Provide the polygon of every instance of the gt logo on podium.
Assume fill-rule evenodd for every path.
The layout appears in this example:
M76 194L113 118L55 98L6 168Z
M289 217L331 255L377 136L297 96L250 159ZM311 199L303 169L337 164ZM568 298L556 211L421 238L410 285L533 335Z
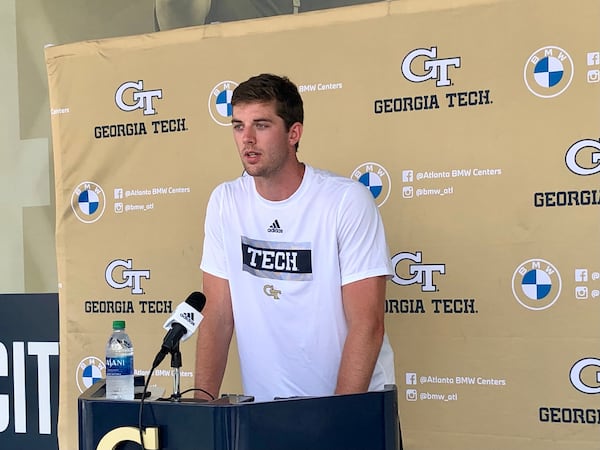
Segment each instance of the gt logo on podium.
M141 444L139 428L129 426L116 428L104 435L98 444L96 450L115 450L120 443L130 441ZM144 448L148 450L159 450L158 428L147 428L143 431L144 443Z

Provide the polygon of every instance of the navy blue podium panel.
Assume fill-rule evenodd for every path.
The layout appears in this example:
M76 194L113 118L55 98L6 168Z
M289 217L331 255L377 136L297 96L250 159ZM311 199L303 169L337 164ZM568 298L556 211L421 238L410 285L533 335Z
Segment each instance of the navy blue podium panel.
M206 402L157 400L144 402L142 424L144 429L153 428L158 430L159 450L350 450L397 450L401 449L396 386L390 386L381 391L349 395L283 399L266 402L234 402L225 397L212 402ZM80 450L96 450L101 440L108 434L122 427L139 427L140 401L113 401L104 398L105 389L103 380L94 385L79 397L79 434ZM114 447L120 450L139 449L139 445L125 440Z
M0 449L19 449L58 450L57 432L59 385L59 313L58 296L55 292L45 294L0 294Z

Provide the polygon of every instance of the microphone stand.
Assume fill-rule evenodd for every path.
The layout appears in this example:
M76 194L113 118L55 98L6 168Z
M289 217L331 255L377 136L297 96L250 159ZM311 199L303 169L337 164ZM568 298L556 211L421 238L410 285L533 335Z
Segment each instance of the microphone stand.
M181 398L180 385L180 369L182 365L182 360L181 353L179 349L179 343L177 343L171 351L171 367L173 370L173 393L169 399L173 401L179 402Z

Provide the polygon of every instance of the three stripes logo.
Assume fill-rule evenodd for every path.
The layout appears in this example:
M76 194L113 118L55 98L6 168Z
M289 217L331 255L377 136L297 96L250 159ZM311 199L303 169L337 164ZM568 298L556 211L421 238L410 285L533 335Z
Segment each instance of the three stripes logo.
M280 225L277 219L270 225L270 227L266 230L270 233L283 233L283 230Z
M195 317L194 313L190 312L184 312L180 314L181 318L185 320L193 326L195 325Z

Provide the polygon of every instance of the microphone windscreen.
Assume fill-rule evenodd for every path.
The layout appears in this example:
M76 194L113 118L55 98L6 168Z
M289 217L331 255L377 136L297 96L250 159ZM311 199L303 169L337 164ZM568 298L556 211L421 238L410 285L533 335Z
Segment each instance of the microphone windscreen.
M184 341L190 337L195 332L203 318L203 316L200 311L204 308L206 302L206 298L204 294L200 292L192 292L185 301L179 304L172 315L167 319L163 326L164 329L169 330L176 324L178 324L184 327L186 331L181 340Z
M196 291L191 293L185 301L187 303L195 309L200 312L201 312L204 307L206 302L206 298L204 294Z

